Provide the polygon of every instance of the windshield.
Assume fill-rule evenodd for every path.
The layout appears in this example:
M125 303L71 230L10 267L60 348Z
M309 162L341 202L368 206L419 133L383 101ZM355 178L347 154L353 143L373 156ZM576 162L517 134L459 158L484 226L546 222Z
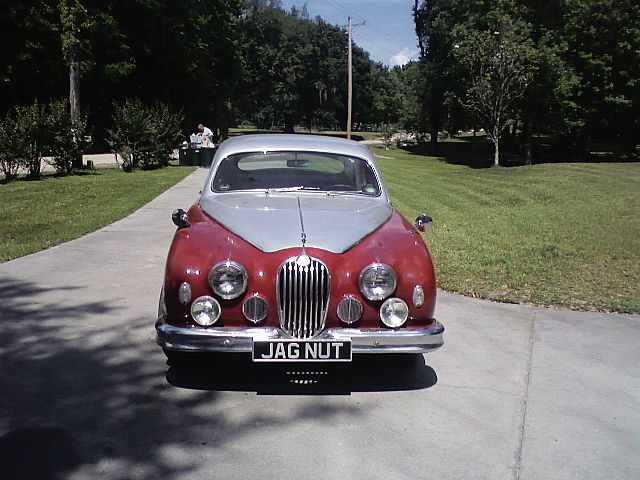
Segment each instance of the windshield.
M246 153L231 155L222 161L216 172L212 187L215 192L222 192L254 189L295 191L300 190L339 192L376 196L380 195L380 187L372 168L366 160L329 153L305 152L279 152L261 153Z

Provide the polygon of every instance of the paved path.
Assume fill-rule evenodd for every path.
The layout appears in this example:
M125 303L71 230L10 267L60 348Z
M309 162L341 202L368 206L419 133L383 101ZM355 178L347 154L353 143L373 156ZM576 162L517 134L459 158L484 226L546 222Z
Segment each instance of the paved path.
M113 153L104 153L100 154L87 154L83 155L83 164L86 165L88 160L93 161L95 166L113 165L122 164L122 157ZM52 160L51 157L44 157L41 162L41 172L51 172L56 169L49 163ZM23 169L21 173L26 173L27 169Z
M317 369L327 374L286 374L293 368L253 367L244 360L218 358L186 368L168 367L154 340L153 325L165 257L174 230L169 217L173 207L186 207L194 200L206 174L200 170L129 217L79 240L0 265L0 470L2 478L147 479L279 478L355 479L635 479L640 477L640 317L546 310L499 304L440 293L437 314L447 327L445 347L410 364L385 357L367 357L348 366ZM317 379L317 384L290 383L291 379Z

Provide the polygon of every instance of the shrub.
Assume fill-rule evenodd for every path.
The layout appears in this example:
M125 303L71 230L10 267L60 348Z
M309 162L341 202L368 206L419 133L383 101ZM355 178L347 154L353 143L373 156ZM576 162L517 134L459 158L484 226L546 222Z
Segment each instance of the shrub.
M129 172L137 168L147 169L156 166L167 166L172 150L178 146L182 134L180 126L183 120L182 114L172 112L168 106L159 102L151 106L146 106L138 99L130 99L121 104L114 105L113 122L113 128L108 131L109 136L108 141L114 151L122 157L123 161L122 169Z
M32 105L19 107L15 107L8 113L0 126L0 161L1 167L7 181L14 179L21 169L27 169L28 178L37 180L40 176L40 168L42 156L42 151L46 146L42 136L43 128L42 121L44 108L36 101Z
M166 104L156 103L151 109L152 118L156 135L156 150L155 154L158 161L161 166L167 166L174 149L179 145L183 135L181 127L184 119L181 113L173 113Z
M382 129L382 136L384 145L387 150L392 143L394 135L396 134L397 130L394 125L390 124L383 124Z
M52 158L46 162L54 167L57 173L62 175L71 174L74 160L79 157L89 148L90 144L88 133L86 116L81 116L78 120L71 117L69 105L67 100L61 99L51 101L43 112L43 123L46 131L45 136L47 151Z
M6 116L0 123L0 169L1 169L6 181L10 181L16 178L21 167L21 162L16 154L17 148L16 144L20 142L17 124L14 119L8 112Z
M42 137L43 129L43 115L45 108L36 101L32 105L16 108L16 117L19 133L21 137L20 146L20 155L24 167L28 170L27 177L31 179L39 179L41 171L42 151L47 148L46 139Z

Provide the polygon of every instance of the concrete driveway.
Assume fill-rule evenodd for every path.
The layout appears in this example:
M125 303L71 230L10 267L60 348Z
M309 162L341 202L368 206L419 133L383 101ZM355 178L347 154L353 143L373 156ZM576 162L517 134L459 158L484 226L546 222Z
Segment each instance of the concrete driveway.
M87 236L49 250L0 265L0 477L7 479L97 479L211 479L215 478L296 479L427 479L640 479L640 317L537 309L480 301L440 292L436 315L447 327L444 348L423 358L365 357L346 367L309 368L253 366L243 358L209 358L185 367L167 366L162 352L154 343L154 321L166 254L174 229L169 216L174 207L186 207L195 199L207 172L200 170L126 219Z

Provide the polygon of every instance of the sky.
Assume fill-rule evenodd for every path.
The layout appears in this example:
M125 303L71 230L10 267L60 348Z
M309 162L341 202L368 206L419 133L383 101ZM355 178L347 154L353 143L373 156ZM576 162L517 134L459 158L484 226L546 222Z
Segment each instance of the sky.
M417 42L413 23L412 10L413 1L408 0L306 0L282 0L282 7L288 10L294 3L299 9L306 3L311 19L318 15L331 24L346 25L350 15L354 24L365 22L365 25L354 27L353 32L354 42L369 53L372 59L389 66L402 65L409 61L418 57Z

